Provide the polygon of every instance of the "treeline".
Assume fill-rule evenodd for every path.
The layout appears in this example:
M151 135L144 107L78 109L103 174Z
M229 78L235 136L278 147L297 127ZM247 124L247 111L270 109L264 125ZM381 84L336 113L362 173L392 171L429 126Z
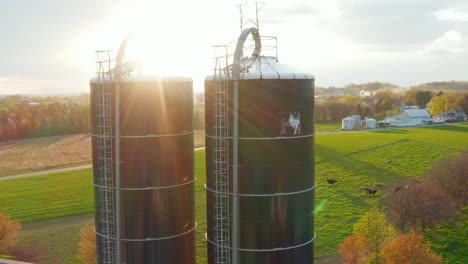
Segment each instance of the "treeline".
M468 82L464 81L452 81L448 82L435 82L423 84L411 87L409 88L413 89L418 90L441 91L446 91L450 90L457 91L468 91Z
M41 97L9 96L0 98L0 141L33 137L49 136L78 133L90 132L90 118L89 95L81 95L83 96L51 97Z
M434 116L453 109L462 109L468 114L468 92L453 92L449 93L418 90L412 89L403 94L401 93L395 93L390 90L379 90L372 95L366 96L339 96L322 99L316 99L315 110L315 114L316 122L339 122L345 117L351 115L360 115L363 117L383 118L384 117L399 114L401 105L412 106L417 106L421 109L426 109Z
M338 122L348 115L360 115L363 117L369 117L380 118L386 115L392 115L399 112L399 107L402 103L404 99L402 95L394 93L388 90L379 90L373 95L365 97L353 96L333 97L317 100L315 106L315 114L316 122Z

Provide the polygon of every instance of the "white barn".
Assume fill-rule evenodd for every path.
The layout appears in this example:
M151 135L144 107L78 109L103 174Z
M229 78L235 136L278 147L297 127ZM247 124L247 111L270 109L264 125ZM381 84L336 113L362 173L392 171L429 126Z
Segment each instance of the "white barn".
M384 121L380 122L391 126L403 127L408 126L419 126L423 125L432 124L432 119L430 114L424 109L416 109L410 108L412 109L403 109L401 113L395 116L386 117Z

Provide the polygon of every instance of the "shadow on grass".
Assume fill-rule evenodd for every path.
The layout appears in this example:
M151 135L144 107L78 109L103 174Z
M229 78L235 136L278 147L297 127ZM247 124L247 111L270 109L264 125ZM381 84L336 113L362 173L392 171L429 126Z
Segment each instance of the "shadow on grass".
M468 126L464 126L450 125L445 125L443 126L439 126L427 127L425 128L436 130L448 131L457 132L468 132Z
M388 129L381 130L375 131L371 131L372 133L389 134L405 134L410 133L407 130L403 129L398 129L390 128Z
M321 163L327 163L333 166L338 167L355 175L360 175L365 176L369 184L369 186L360 186L363 188L370 188L377 187L370 184L374 182L382 182L383 184L387 184L387 182L396 181L401 181L407 177L399 175L392 171L388 170L384 167L361 160L354 158L353 155L360 153L364 151L359 151L343 155L336 151L332 149L322 145L320 145L319 150L326 152L331 156L336 158L324 160L320 162L316 162L316 164ZM365 151L369 151L380 148L390 145L397 144L407 140L405 139L399 141L367 149ZM336 178L340 178L338 174ZM317 144L316 149L317 151Z

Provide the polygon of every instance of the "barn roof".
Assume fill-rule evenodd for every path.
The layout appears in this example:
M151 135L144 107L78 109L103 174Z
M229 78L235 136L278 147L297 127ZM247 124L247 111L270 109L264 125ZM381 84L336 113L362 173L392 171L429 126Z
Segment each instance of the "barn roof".
M407 113L408 116L412 118L424 117L425 118L429 118L432 116L424 109L405 109L404 112Z

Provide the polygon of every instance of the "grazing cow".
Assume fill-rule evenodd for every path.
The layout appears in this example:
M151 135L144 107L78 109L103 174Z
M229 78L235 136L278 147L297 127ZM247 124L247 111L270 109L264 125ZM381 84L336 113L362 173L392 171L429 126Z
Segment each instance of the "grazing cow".
M395 187L394 188L394 193L395 193L399 192L402 188L402 186L400 185Z
M338 182L336 179L326 179L327 183L330 184L334 184Z
M392 160L386 160L387 165L388 164L391 164L392 162Z
M377 192L377 190L376 189L366 188L365 189L367 194L372 194L374 197Z

